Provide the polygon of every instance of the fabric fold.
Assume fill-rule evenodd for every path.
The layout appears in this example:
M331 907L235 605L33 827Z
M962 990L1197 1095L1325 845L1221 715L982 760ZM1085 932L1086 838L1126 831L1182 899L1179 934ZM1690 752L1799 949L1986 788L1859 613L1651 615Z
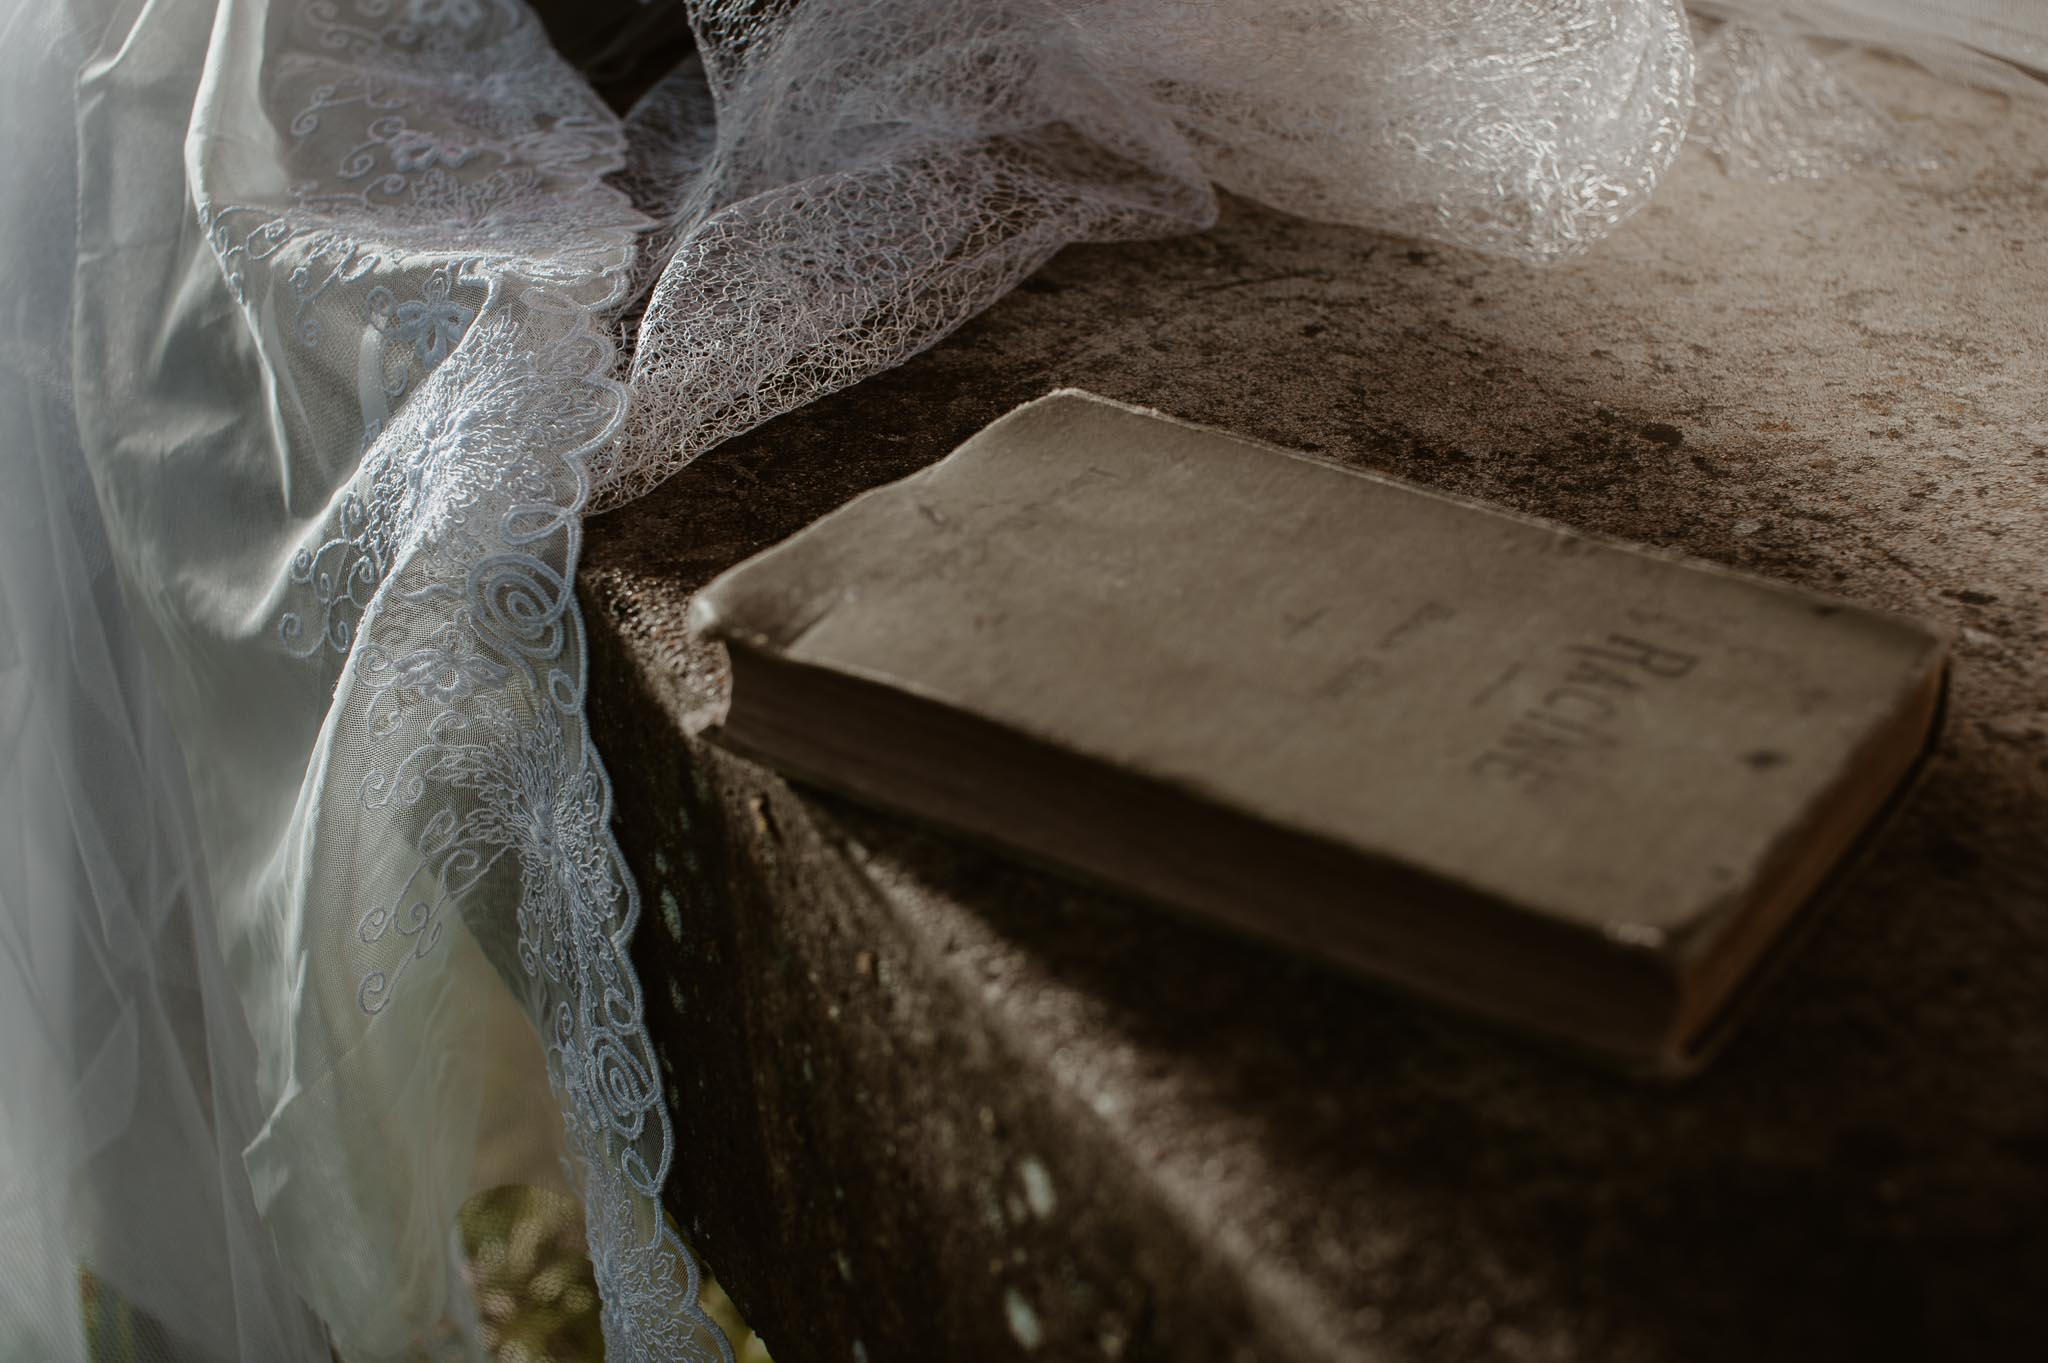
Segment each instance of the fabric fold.
M9 286L0 292L0 749L0 1041L8 1092L0 1145L0 1254L42 1301L62 1298L79 1265L162 1327L164 1358L298 1360L394 1361L466 1311L450 1223L470 1192L506 1179L566 1181L580 1194L615 1361L731 1359L698 1303L699 1271L659 1200L677 1149L628 947L640 906L610 829L611 791L583 718L590 680L574 586L585 515L635 497L727 437L899 362L958 328L1067 244L1193 232L1213 221L1220 189L1305 214L1545 262L1587 251L1648 199L1677 154L1693 111L1693 48L1678 0L1214 0L686 0L697 50L621 120L514 0L11 0L0 97L26 173L0 202ZM0 1353L82 1361L80 1317L8 1298ZM132 1224L150 1189L170 1200Z

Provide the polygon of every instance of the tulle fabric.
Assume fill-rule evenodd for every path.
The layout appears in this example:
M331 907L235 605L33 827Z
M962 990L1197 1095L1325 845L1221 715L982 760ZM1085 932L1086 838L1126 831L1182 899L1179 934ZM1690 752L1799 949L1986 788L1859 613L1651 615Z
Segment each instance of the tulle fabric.
M724 438L927 347L1071 241L1144 238L1205 227L1219 187L1300 212L1547 262L1586 250L1643 204L1677 152L1693 109L1693 44L1677 0L693 0L694 52L621 118L603 104L517 0L17 0L1 9L0 106L17 159L0 206L0 567L0 1160L0 1359L84 1359L79 1277L140 1310L160 1359L397 1360L466 1315L451 1220L470 1191L508 1180L562 1180L581 1196L615 1361L730 1357L697 1305L697 1267L658 1204L677 1149L627 947L639 905L609 830L610 790L582 722L588 675L573 584L585 513L628 500Z
M647 259L660 268L636 337L629 430L594 463L598 510L632 498L735 431L906 358L972 316L1069 241L1133 239L1202 228L1213 219L1217 186L1310 216L1412 233L1539 261L1576 255L1638 209L1678 149L1691 94L1691 46L1677 0L1381 0L1209 0L1197 4L1086 0L846 0L829 4L702 3L695 8L701 55L658 87L627 120L636 151L631 181L660 223Z
M292 1290L257 1216L240 1152L261 1123L253 1045L220 953L183 759L125 605L80 441L71 307L80 183L74 85L112 7L85 3L10 7L0 19L0 123L11 144L0 228L8 269L0 300L0 1359L70 1363L121 1338L141 1361L326 1358L325 1332Z
M2022 100L2048 99L2048 7L2023 0L1699 0L1693 10L1712 24L1699 48L1698 94L1687 137L1713 153L1732 176L1769 181L1821 181L1862 168L1909 174L1938 165L1941 151L1867 99L1836 69L1835 60L1853 44L1877 45L1947 78Z

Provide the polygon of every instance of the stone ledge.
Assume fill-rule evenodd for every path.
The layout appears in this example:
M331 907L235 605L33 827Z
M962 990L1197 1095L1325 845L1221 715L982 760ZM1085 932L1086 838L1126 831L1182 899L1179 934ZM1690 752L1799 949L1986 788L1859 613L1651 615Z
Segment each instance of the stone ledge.
M1545 272L1233 205L1218 231L1164 244L1070 250L996 309L914 362L729 443L635 506L592 523L581 585L592 633L592 723L617 785L620 835L647 902L637 948L680 1137L671 1203L781 1363L851 1359L1534 1360L1753 1363L2039 1357L2048 1277L2048 839L2048 119L1872 60L1859 74L1956 150L1940 174L1773 188L1729 181L1695 153L1643 214L1586 261ZM924 466L1013 404L1065 383L1957 626L1962 637L1948 734L1920 797L1713 1070L1682 1089L1637 1087L1346 980L806 791L699 743L688 727L721 685L717 659L683 636L689 594L718 571L868 487Z

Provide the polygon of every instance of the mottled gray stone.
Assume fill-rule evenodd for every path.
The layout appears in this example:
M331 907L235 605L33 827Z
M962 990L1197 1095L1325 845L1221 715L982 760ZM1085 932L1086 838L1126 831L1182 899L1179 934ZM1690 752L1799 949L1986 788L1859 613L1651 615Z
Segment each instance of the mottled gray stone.
M618 787L621 837L650 902L636 944L679 1126L672 1206L782 1363L848 1359L1509 1360L1777 1363L2035 1359L2048 1347L2048 593L2048 118L1872 60L1859 72L1951 155L1943 171L1774 187L1730 181L1695 151L1646 211L1583 262L1547 271L1232 205L1216 232L1161 244L1071 250L987 315L914 362L730 443L637 505L592 523L581 583L593 634L593 719ZM682 620L696 586L861 490L924 465L1016 402L1069 383L1602 531L1950 622L1961 632L1951 719L1923 792L1712 1070L1683 1088L1637 1086L1315 968L1090 892L785 783L690 736L720 684L718 660L686 642Z

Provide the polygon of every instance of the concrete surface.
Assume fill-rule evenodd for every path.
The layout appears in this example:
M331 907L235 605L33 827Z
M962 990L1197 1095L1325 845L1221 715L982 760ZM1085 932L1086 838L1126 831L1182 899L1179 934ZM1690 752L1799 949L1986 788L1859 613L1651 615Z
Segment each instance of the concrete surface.
M621 835L648 903L637 945L679 1128L672 1206L781 1363L1039 1358L1774 1363L2040 1359L2048 1348L2048 694L2048 109L2017 109L1872 58L1860 76L1951 156L1942 171L1773 187L1732 181L1695 151L1647 211L1585 261L1548 272L1234 205L1213 234L1161 244L1071 250L992 312L918 360L731 443L635 506L592 523L581 583L594 641L593 722L618 786ZM1330 974L1040 875L781 781L689 736L723 678L682 629L692 589L862 489L925 465L1016 402L1066 384L1954 625L1961 632L1951 721L1923 792L1714 1068L1682 1089L1640 1087Z

